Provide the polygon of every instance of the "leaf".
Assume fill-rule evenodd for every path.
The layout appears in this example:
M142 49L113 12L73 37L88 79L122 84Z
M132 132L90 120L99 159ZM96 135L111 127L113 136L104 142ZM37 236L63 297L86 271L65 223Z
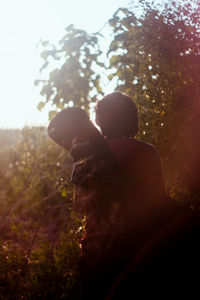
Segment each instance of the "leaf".
M40 73L48 66L49 62L47 61L45 61L45 62L42 66L39 71Z
M38 86L40 82L40 80L35 80L34 83L35 86Z
M96 64L99 66L103 68L105 68L105 64L102 62L96 61Z
M113 40L110 45L109 50L107 54L107 56L110 52L115 51L118 49L119 43L117 40Z
M108 78L108 80L112 80L116 75L113 73L107 76Z
M49 120L51 120L56 116L58 112L54 110L55 111L50 111L49 114Z
M111 68L112 66L116 66L120 60L120 56L116 55L113 55L110 60L110 64Z
M45 47L49 44L49 41L42 41L41 44L44 48Z
M38 110L41 111L45 105L45 103L41 101L41 103L40 101L37 107Z
M63 187L61 191L61 195L64 199L67 195L67 190L64 188Z

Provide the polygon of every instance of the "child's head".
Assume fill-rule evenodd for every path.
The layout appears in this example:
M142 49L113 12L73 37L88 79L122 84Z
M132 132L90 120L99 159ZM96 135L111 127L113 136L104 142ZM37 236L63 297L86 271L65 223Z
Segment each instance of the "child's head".
M62 146L69 151L72 146L73 141L79 142L83 142L89 139L98 134L98 132L94 125L90 121L89 117L85 111L79 108L67 108L58 113L54 119L50 123L48 129L48 133L51 138L57 143Z
M102 100L98 102L96 109L96 121L102 130L102 134L107 137L131 137L135 136L138 130L138 113L137 108L135 104L130 97L120 92L114 92L105 96L104 96Z

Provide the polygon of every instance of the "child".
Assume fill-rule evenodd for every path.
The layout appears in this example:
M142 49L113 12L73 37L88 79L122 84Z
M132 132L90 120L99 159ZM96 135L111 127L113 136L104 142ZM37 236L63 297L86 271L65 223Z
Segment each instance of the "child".
M116 163L104 139L100 133L90 120L86 112L78 108L67 108L57 114L55 118L49 123L48 132L49 136L58 144L65 148L70 153L73 158L75 163L71 179L72 183L78 186L84 186L92 178L96 180L103 175L106 176L108 169L116 168Z
M119 173L117 164L103 137L92 123L84 110L77 108L67 108L57 114L55 118L50 123L48 129L48 134L55 142L63 147L70 153L74 160L74 166L71 178L71 182L75 185L75 193L74 202L76 210L86 215L85 237L82 241L82 256L83 290L83 297L88 298L88 293L92 293L92 290L105 275L107 271L107 264L111 262L113 243L117 234L116 224L118 203L117 202L118 196L115 192L117 184L116 179ZM103 286L100 288L103 290Z

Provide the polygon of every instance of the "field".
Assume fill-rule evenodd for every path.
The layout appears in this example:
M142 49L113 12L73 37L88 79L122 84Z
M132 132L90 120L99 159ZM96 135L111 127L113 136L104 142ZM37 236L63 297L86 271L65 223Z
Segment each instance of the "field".
M46 134L46 128L25 128L21 131L17 130L0 130L1 139L0 158L0 225L1 229L0 246L0 299L77 299L79 291L79 281L77 267L79 256L79 242L83 225L82 218L73 211L73 188L68 181L72 165L72 161L67 153L50 141Z

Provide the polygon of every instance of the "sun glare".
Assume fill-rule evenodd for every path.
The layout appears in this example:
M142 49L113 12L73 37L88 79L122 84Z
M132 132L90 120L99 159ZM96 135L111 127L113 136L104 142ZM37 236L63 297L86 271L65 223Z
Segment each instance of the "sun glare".
M28 125L46 124L48 121L48 108L41 112L37 111L37 104L42 100L38 90L34 86L34 80L43 76L39 74L39 70L43 62L40 56L40 51L36 46L40 40L49 40L55 44L64 35L65 29L69 24L73 23L77 27L90 32L94 32L100 29L107 21L117 9L120 5L123 6L130 2L125 0L117 1L111 1L103 0L97 5L96 1L88 0L83 1L77 0L73 1L61 0L59 2L51 0L36 1L17 0L19 1L6 0L1 4L0 19L1 46L0 51L0 78L1 82L0 111L0 128L21 127Z

